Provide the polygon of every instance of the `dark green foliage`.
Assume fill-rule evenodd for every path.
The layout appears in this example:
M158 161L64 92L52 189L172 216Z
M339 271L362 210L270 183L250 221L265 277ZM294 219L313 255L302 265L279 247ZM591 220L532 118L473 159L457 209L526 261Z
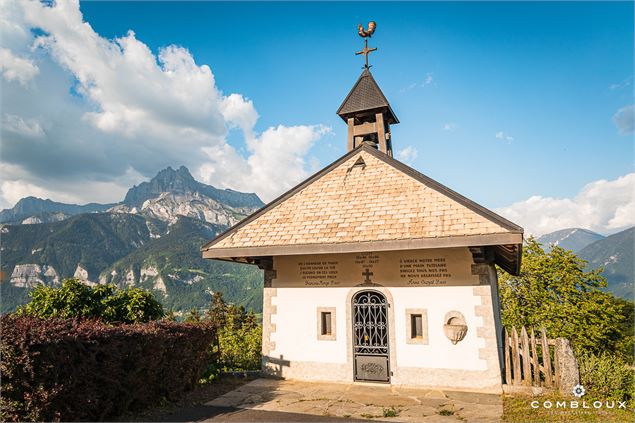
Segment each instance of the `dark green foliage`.
M242 307L230 306L229 305L225 324L218 331L219 342L220 362L221 370L226 371L259 370L261 366L261 353L262 327L258 322L253 312L246 313Z
M218 361L211 364L203 379L209 381L213 380L222 372L259 370L261 365L262 326L252 311L247 312L244 307L225 303L222 293L216 292L213 296L210 306L203 316L195 308L187 315L186 321L196 323L206 323L214 326L217 337L214 343L214 351L218 353Z
M54 288L43 286L39 286L30 293L31 301L19 309L19 313L34 317L49 318L53 317L62 318L87 318L100 319L108 323L127 323L146 322L158 319L163 316L163 310L161 305L150 292L137 288L118 289L115 285L101 285L93 287L84 284L76 279L66 279L60 288Z
M132 270L138 281L142 267L155 266L167 289L168 296L155 292L165 307L177 311L186 311L193 307L204 308L211 299L211 292L223 291L227 300L258 312L262 311L262 272L256 266L202 259L200 247L225 228L188 218L182 217L168 228L163 222L134 215L103 213L77 216L62 222L32 225L6 226L8 231L2 238L3 246L2 269L6 275L11 275L14 265L32 263L53 266L61 279L73 277L78 263L89 271L89 279L95 281L99 280L125 287L127 274ZM12 287L3 282L0 312L10 312L25 299L25 289ZM149 278L140 284L142 288L153 289L155 278ZM161 234L161 238L151 238L148 226L156 234Z
M634 369L630 368L625 362L611 354L603 353L596 355L589 353L582 353L577 356L580 374L580 383L585 387L586 391L585 399L611 400L618 401L632 401L635 381Z
M224 229L220 226L202 222L195 219L180 217L176 223L170 226L168 233L146 243L130 254L116 262L102 272L102 277L115 283L120 282L131 268L138 277L141 267L155 267L165 284L169 295L159 297L166 308L185 311L195 308L202 309L211 302L211 292L223 292L226 301L240 305L258 312L262 311L262 271L255 266L214 260L202 259L200 247ZM153 281L149 279L143 287L151 290ZM115 279L111 275L113 270L118 275Z
M499 276L500 293L503 324L508 327L546 328L549 336L569 338L578 350L597 352L607 351L616 352L621 342L633 334L624 332L626 319L622 303L611 294L599 290L607 284L601 274L601 269L586 271L586 262L571 252L555 246L548 254L544 252L539 243L530 237L526 243L523 253L521 275L514 276L501 272Z
M44 319L14 315L0 316L2 335L0 342L2 382L2 396L0 400L1 417L3 421L104 421L130 411L139 411L164 399L173 400L194 386L212 358L210 348L214 336L213 327L205 324L190 325L164 321L141 324L112 326L95 320L61 319Z
M0 314L3 314L14 311L21 305L26 304L29 300L30 289L21 287L17 287L3 280L0 284Z
M64 221L44 224L6 226L7 233L2 235L3 253L1 269L10 276L15 265L32 263L52 266L61 278L72 277L79 263L88 271L90 280L96 280L101 270L133 251L138 247L151 239L146 220L140 216L117 213L97 213L75 216Z
M546 254L539 243L530 237L525 245L521 275L515 277L501 272L499 279L503 324L508 327L546 328L549 336L567 338L572 341L579 362L581 383L589 390L589 398L604 400L610 399L633 401L633 369L626 365L633 362L634 328L633 315L633 302L602 291L607 282L601 274L603 269L588 270L587 263L572 252L555 246Z

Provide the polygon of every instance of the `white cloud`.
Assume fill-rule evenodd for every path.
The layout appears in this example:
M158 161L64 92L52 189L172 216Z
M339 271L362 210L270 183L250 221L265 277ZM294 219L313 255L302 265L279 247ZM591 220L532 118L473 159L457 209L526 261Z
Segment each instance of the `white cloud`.
M613 121L615 125L618 129L619 133L623 135L631 135L635 134L635 105L632 104L621 108L613 115Z
M457 124L450 122L443 124L443 130L446 131L454 131L458 126Z
M512 143L510 142L514 141L514 137L511 136L507 134L502 131L498 131L495 135L496 139L500 139L506 141L508 142L506 143Z
M565 228L579 227L602 233L612 233L635 225L635 173L631 173L613 180L600 180L589 183L573 198L560 198L544 197L537 195L503 208L497 209L497 213L524 227L527 234L533 234L537 236Z
M208 183L218 183L235 186L244 191L257 192L262 198L270 200L292 187L309 175L309 171L315 167L314 163L307 163L306 156L314 142L326 133L330 132L330 128L321 125L315 126L306 125L290 127L280 126L268 129L258 136L248 141L247 146L251 154L246 162L230 148L206 148L202 149L212 161L201 166L198 172L202 181Z
M34 119L24 119L19 116L8 114L3 114L2 117L1 123L3 130L9 131L22 136L34 138L40 138L44 135L44 131L38 121Z
M33 77L39 73L39 68L30 60L16 56L12 52L12 51L6 48L0 48L0 71L6 81L18 81L21 85L25 86Z
M420 82L414 82L400 89L399 92L403 93L409 91L410 91L418 87L425 87L425 86L433 84L434 79L433 74L433 73L428 72L430 73L427 73L423 81L419 83Z
M197 177L217 186L256 192L266 201L308 175L310 163L305 159L315 141L329 130L320 125L276 126L257 133L254 128L259 117L253 102L239 93L224 94L216 84L213 72L207 64L198 65L187 48L172 45L160 48L156 54L131 31L122 37L107 39L99 35L83 18L77 0L60 1L49 7L39 2L16 1L6 1L0 11L0 26L3 54L29 62L37 70L20 74L19 84L5 84L2 91L3 114L1 132L2 156L0 164L20 170L5 178L8 183L1 193L0 203L6 206L16 195L30 189L35 193L50 193L60 200L66 192L78 201L119 201L126 187L152 176L163 167L187 165ZM239 128L244 135L248 154L242 155L226 140L230 128Z
M400 89L400 91L401 93L412 90L413 89L417 87L417 83L412 83L407 86Z
M619 90L630 86L632 82L632 77L628 77L619 83L613 83L609 85L609 89L613 91L615 90Z
M405 163L410 164L417 158L418 154L418 152L416 148L412 146L408 146L398 151L396 155L399 160Z

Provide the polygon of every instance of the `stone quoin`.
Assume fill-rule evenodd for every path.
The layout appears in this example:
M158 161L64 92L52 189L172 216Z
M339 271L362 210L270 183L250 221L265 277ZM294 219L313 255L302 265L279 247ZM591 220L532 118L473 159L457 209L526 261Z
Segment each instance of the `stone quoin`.
M523 234L523 229L393 158L393 141L389 126L400 123L371 73L366 54L366 66L337 112L348 126L348 153L203 246L203 258L254 264L264 269L262 374L291 379L348 382L357 381L498 393L502 392L503 348L496 266L514 275L519 273ZM368 32L360 31L367 47Z

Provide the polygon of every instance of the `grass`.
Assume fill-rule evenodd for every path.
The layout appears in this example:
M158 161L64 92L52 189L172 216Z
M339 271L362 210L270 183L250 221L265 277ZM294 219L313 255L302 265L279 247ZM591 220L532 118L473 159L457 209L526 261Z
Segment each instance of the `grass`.
M394 407L389 407L391 408L383 408L383 417L397 417L399 414L399 410Z
M552 395L530 396L505 396L503 399L503 412L502 421L511 423L542 422L612 422L616 423L625 422L633 422L634 418L634 412L632 404L627 405L627 409L617 409L617 402L614 409L602 408L596 409L591 405L594 400L586 398L584 399L590 408L586 409L581 409L582 400L577 400L581 408L571 408L569 407L570 401L575 401L575 398L569 398L551 394ZM565 401L568 408L555 408L556 401ZM545 401L549 401L554 405L550 408L542 407ZM537 408L532 408L532 401L538 401Z

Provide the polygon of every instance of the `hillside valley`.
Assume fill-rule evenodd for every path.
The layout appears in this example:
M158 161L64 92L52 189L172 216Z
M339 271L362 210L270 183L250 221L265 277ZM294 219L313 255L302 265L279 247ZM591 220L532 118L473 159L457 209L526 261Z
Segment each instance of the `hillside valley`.
M184 166L177 169L165 168L150 180L131 188L121 202L112 204L89 204L81 206L28 197L21 200L11 209L0 211L1 256L1 312L11 311L28 300L28 292L38 285L58 286L64 278L76 277L88 284L111 283L121 287L141 287L153 291L167 309L182 312L207 306L213 292L222 291L227 301L260 312L262 307L262 271L255 266L201 259L200 247L219 233L264 206L255 194L219 189L196 181ZM544 235L537 239L547 249L557 246L571 250L589 262L589 268L603 267L609 291L626 298L633 298L633 251L635 227L606 237L581 228L570 228Z
M635 256L634 248L635 242L635 227L608 236L604 236L582 228L573 228L556 231L542 236L537 239L546 251L556 246L575 252L579 257L587 261L589 269L603 268L603 275L607 280L607 290L618 296L633 300L635 284L634 276L635 272L634 266Z
M167 168L150 181L131 188L122 203L103 205L77 206L30 198L22 200L13 208L0 213L14 220L2 225L2 258L1 311L9 311L28 300L28 292L38 285L58 286L64 278L75 277L89 284L112 283L121 287L134 286L152 290L168 309L183 311L207 306L213 292L222 291L227 301L244 306L259 312L262 306L262 273L256 266L201 259L200 246L228 227L261 207L262 203L256 195L218 189L195 181L184 166L176 170ZM52 214L61 214L55 219L45 219Z

